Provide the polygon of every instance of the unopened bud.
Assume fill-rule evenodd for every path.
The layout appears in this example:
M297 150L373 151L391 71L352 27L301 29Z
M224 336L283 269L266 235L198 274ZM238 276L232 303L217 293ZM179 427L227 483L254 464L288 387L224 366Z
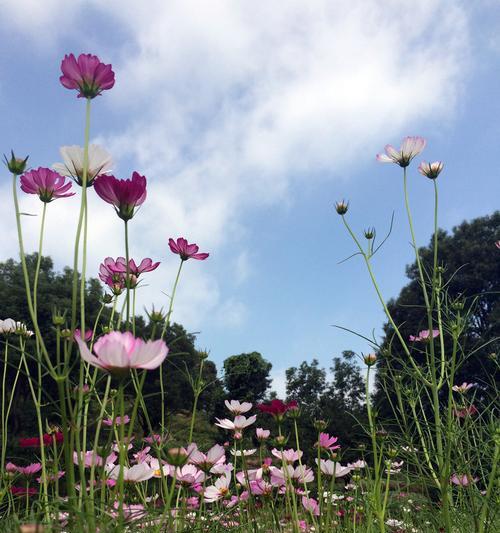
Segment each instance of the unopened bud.
M377 359L377 357L375 353L371 353L364 356L364 361L367 366L372 366L376 363Z
M7 167L12 174L19 175L23 174L26 169L27 159L28 161L29 155L24 159L16 157L13 151L11 149L11 157L9 160L4 154L4 161Z
M345 215L347 212L349 207L349 203L343 200L335 203L335 208L336 210L339 215Z

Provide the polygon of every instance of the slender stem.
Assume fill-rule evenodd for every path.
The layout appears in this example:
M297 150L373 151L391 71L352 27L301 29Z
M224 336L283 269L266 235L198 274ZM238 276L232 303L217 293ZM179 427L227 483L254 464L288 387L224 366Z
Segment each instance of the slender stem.
M37 314L37 298L39 275L40 270L42 255L43 239L46 215L47 203L43 202L42 215L41 220L39 240L38 254L35 272L33 290L33 306L35 314Z
M130 321L130 278L129 255L129 250L128 227L128 221L126 220L124 221L125 229L125 243L126 265L126 277L125 281L126 289L126 316L125 327L128 332Z
M85 124L84 143L84 158L82 176L82 193L79 216L75 240L73 268L72 295L72 303L71 326L72 332L76 328L77 312L78 278L78 263L80 242L86 204L87 194L86 196L88 163L88 150L90 127L90 117L91 99L87 99L86 104ZM84 320L81 320L80 326L82 331L82 335L84 335ZM84 276L82 271L82 276L81 285L85 286ZM81 302L81 306L85 304ZM85 242L83 247L86 247Z
M200 364L199 372L197 381L195 386L194 395L193 409L191 419L189 438L188 442L190 443L192 442L195 420L198 401L201 391L201 384L204 361L204 358L202 358Z

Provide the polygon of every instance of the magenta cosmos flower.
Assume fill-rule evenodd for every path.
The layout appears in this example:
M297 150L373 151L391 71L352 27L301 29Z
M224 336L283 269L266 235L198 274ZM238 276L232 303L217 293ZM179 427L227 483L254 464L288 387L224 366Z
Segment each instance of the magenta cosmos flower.
M429 330L421 330L417 336L410 335L408 339L412 342L423 342L431 340L431 337L435 338L440 335L439 334L439 330L432 330L432 334Z
M427 142L423 137L417 136L408 136L403 139L401 146L399 150L388 144L385 147L385 154L378 154L376 157L379 162L386 163L394 163L404 168L408 166L413 158L423 151Z
M117 215L125 221L131 219L134 215L136 207L140 206L145 200L147 196L146 186L147 182L145 177L134 171L131 179L118 179L111 175L101 175L96 178L94 182L94 188L97 194L106 202L113 205L116 211Z
M199 247L195 244L189 244L187 240L183 237L179 237L175 242L173 238L170 238L168 243L171 251L174 253L179 255L182 261L185 261L191 258L198 260L204 260L209 257L209 253L198 253Z
M68 89L74 89L79 91L78 97L92 99L101 94L103 90L111 89L114 85L115 81L115 76L111 65L107 65L101 62L97 56L89 54L80 54L77 60L73 54L65 55L61 63L61 70L63 75L60 77L60 81L63 86Z
M159 266L160 262L153 262L151 258L144 258L137 267L137 265L134 260L135 259L130 259L128 268L129 274L137 277L141 274L145 272L150 272L154 270ZM126 259L123 257L118 257L114 264L109 266L110 269L117 273L127 273Z
M112 332L98 339L94 346L94 354L92 354L85 343L79 337L77 340L82 358L91 365L97 367L115 374L126 374L131 368L151 370L158 368L168 354L168 348L163 340L159 340L146 342L141 339L135 337L129 332Z
M59 198L63 198L72 196L76 193L68 193L72 185L70 181L66 182L66 178L60 175L56 172L47 168L39 167L38 169L27 172L21 176L20 181L22 190L27 193L32 194L37 194L42 202L47 203Z

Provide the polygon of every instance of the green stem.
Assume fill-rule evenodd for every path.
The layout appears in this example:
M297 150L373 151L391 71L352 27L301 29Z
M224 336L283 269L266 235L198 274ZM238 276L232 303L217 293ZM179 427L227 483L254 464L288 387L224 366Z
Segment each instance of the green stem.
M129 255L129 250L128 227L128 221L126 220L124 221L125 229L125 243L126 265L126 277L125 281L126 291L126 316L125 327L127 331L129 330L130 320L130 278Z
M190 429L188 443L192 442L195 421L197 406L199 397L201 393L201 384L203 367L204 363L204 359L202 357L200 364L198 379L196 385L194 393L194 397L193 408L191 419Z

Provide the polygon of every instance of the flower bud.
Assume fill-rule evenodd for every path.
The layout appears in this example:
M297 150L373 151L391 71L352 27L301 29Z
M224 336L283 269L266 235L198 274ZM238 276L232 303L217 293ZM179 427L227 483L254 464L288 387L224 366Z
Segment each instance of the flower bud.
M328 422L322 419L315 419L313 423L314 428L318 431L320 432L324 431L327 427L328 426Z
M108 293L106 293L103 295L102 302L104 305L112 303L113 299L113 296Z
M25 159L17 158L16 157L11 149L11 157L9 160L4 154L4 161L7 167L11 173L16 175L20 175L24 173L26 169L26 164L29 157L28 155Z
M375 353L369 353L371 354L364 355L364 362L368 367L372 366L376 363L377 357Z
M391 448L390 447L387 451L388 456L392 459L396 457L398 452L397 449Z
M166 451L166 459L169 464L174 466L181 467L187 463L189 456L185 448L172 448Z
M61 330L60 334L63 339L70 339L72 336L71 330L67 328Z
M370 240L374 238L376 233L374 227L372 227L364 230L364 235L367 240Z
M335 203L335 208L336 210L339 215L345 215L347 212L349 207L349 203L343 200Z

